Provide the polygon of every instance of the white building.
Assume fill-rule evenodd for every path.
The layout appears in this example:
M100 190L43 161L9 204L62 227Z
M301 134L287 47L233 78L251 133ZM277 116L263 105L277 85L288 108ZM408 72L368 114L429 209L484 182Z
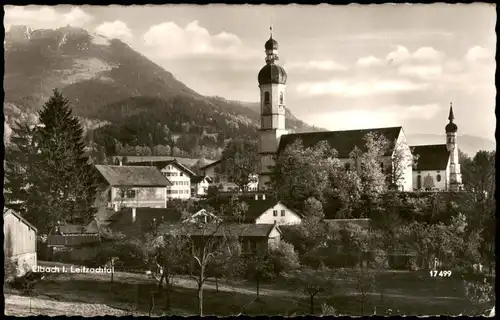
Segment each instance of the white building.
M5 260L8 260L12 262L16 268L16 276L21 276L36 266L37 262L36 242L37 232L36 228L18 213L10 209L6 209L3 214L4 226L4 252Z
M171 186L167 187L167 199L189 199L191 196L191 179L197 175L194 172L174 159L169 161L141 162L135 162L134 165L154 166L160 170L161 172L172 184Z
M398 189L402 191L411 191L417 188L418 182L429 176L439 180L438 189L451 190L459 190L461 182L460 169L458 162L458 149L456 140L457 126L453 122L453 112L450 107L450 123L446 126L447 144L436 148L432 146L420 146L415 149L422 154L422 166L413 173L413 156L402 127L394 127L354 130L314 132L307 133L289 134L285 125L285 114L287 74L283 67L278 65L278 43L271 36L265 44L266 64L260 71L258 75L258 81L260 90L261 112L260 143L260 157L259 190L267 190L270 179L270 168L275 165L275 157L296 140L300 140L305 148L313 146L322 141L327 141L331 148L337 150L339 160L346 163L350 162L349 155L357 147L362 151L366 150L364 139L367 134L372 133L376 135L385 137L392 145L380 160L380 164L387 172L397 170L398 181L394 181ZM427 165L428 155L432 155L434 149L439 153L437 162L431 160L429 166ZM442 164L442 157L448 159L448 163ZM444 149L449 155L443 154Z
M462 187L462 180L460 166L458 156L457 133L458 129L457 125L453 122L454 116L452 106L450 106L449 117L449 122L445 127L447 139L446 144L434 145L412 146L413 154L417 156L416 165L413 172L413 185L415 191L459 191Z

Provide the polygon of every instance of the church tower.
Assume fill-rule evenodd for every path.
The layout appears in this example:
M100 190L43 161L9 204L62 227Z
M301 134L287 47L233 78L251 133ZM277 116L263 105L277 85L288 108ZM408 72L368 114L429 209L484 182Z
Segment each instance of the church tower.
M460 168L458 153L457 136L458 126L454 122L454 117L452 105L450 102L449 121L445 128L447 141L446 142L447 149L450 153L450 160L449 185L448 190L453 191L457 191L461 189L462 182Z
M258 80L260 92L261 119L259 153L260 160L259 181L259 191L266 190L269 182L271 169L275 164L275 157L278 149L280 137L288 133L285 126L285 92L287 77L285 70L276 63L279 59L278 54L278 42L272 38L272 27L270 39L265 44L266 64L260 71L258 75Z

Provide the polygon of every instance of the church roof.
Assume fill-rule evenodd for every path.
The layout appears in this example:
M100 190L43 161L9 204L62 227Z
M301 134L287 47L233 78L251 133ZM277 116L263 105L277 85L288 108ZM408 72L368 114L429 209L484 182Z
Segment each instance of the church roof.
M258 81L259 85L274 84L286 84L287 78L287 74L283 67L273 63L264 66L260 71L258 75Z
M400 134L402 127L397 127L378 128L370 129L353 130L339 131L330 131L316 132L302 133L283 135L280 140L278 151L278 153L282 152L287 146L293 143L299 138L305 148L311 147L322 141L327 141L332 148L336 150L339 158L348 158L356 145L360 150L365 151L366 149L364 138L368 133L372 133L384 136L388 141L392 142L396 140ZM391 155L392 150L388 150L387 155Z
M449 161L450 153L447 148L445 143L438 145L426 145L412 146L412 151L414 155L418 155L416 170L420 171L423 170L446 170Z

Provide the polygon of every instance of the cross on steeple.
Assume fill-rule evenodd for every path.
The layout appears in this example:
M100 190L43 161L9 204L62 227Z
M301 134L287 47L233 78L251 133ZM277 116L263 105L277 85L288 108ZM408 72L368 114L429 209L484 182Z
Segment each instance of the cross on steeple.
M454 119L454 116L452 106L452 102L450 102L450 107L449 116L448 118L451 123Z

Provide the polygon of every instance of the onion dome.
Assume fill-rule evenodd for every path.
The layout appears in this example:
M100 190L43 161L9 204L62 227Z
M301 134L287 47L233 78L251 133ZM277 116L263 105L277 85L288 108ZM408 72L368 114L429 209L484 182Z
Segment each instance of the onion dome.
M278 50L278 42L272 38L272 35L269 40L265 43L265 50Z
M258 79L259 85L274 84L286 84L287 79L287 75L283 67L276 64L266 64L260 71L258 75Z
M458 126L453 122L454 118L454 116L452 106L450 102L450 107L449 116L448 118L450 122L446 125L445 129L447 133L451 133L459 131L458 130Z

